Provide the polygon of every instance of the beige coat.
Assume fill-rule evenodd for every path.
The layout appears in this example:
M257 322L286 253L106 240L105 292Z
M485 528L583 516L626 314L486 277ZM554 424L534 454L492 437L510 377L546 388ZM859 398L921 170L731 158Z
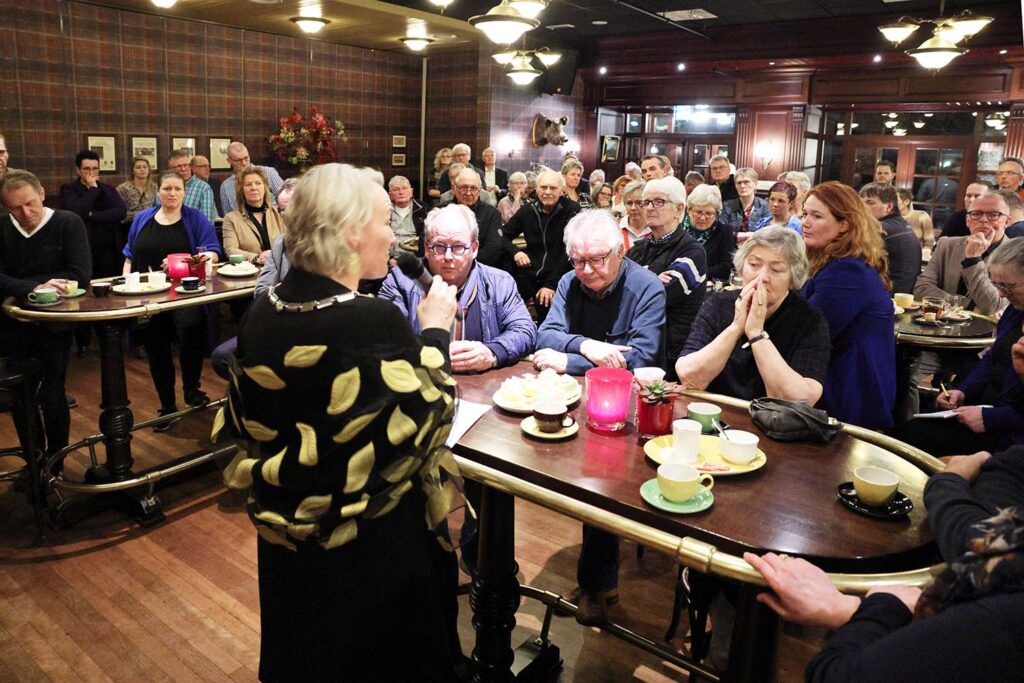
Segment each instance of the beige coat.
M977 311L986 315L994 315L1007 305L1007 301L994 286L988 276L987 265L984 260L964 270L960 262L964 261L967 236L962 236L940 238L928 264L917 280L914 290L915 298L920 299L927 297L943 297L947 294L956 294L961 276L966 283L968 297L974 304Z
M244 215L239 210L230 212L224 219L222 229L224 250L226 255L241 254L250 260L262 252L258 227ZM285 226L282 218L277 209L271 207L267 209L266 224L269 240L271 245L284 231Z

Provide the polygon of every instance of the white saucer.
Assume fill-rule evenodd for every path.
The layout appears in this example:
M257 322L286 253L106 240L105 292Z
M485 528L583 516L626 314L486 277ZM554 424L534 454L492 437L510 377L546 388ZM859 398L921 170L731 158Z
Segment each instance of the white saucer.
M521 421L521 428L527 434L538 439L551 440L557 440L567 438L576 434L579 429L579 424L574 420L571 425L556 432L545 432L538 430L535 419L532 415Z

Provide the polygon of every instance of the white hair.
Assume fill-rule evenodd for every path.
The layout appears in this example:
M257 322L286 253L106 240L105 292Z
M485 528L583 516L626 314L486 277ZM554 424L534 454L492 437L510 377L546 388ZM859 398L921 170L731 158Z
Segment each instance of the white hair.
M528 183L528 179L525 173L518 171L513 173L509 176L508 183L519 182Z
M759 180L759 176L756 171L752 168L748 167L743 167L736 170L735 175L737 177L745 177L751 180L756 184Z
M591 173L589 177L589 182L592 183L605 182L606 176L604 170L600 169L594 169Z
M701 184L694 188L689 197L689 208L709 206L716 209L719 214L722 212L722 204L721 193L718 187L712 184Z
M686 203L687 200L685 187L679 179L673 176L667 176L663 178L648 180L643 189L643 196L645 197L651 194L658 193L663 194L668 198L670 202L678 206Z
M733 263L734 268L737 273L742 273L744 263L750 251L756 247L761 246L780 252L789 266L791 281L790 290L799 290L807 280L809 264L803 239L793 229L783 226L770 226L748 233L748 237L739 247L734 256Z
M800 191L806 192L810 190L812 186L810 178L806 173L799 171L789 171L782 174L779 179L793 184Z
M411 187L410 181L404 176L400 175L396 175L391 178L388 182L388 190L393 189L397 186L403 183Z
M431 242L437 229L445 225L456 223L461 220L470 231L471 241L476 242L479 238L479 229L475 214L465 205L451 203L442 208L432 210L426 217L424 223L424 242Z
M468 144L464 143L456 143L452 148L453 153L454 153L460 150L465 150L467 154L471 154L471 148Z
M536 181L538 185L541 183L541 178L549 175L556 178L560 188L565 188L565 179L562 173L546 167L545 170L538 172Z
M610 250L622 253L624 244L622 234L617 221L611 213L604 209L587 209L580 212L569 221L564 230L564 238L567 255L572 256L572 249L582 237L602 237Z

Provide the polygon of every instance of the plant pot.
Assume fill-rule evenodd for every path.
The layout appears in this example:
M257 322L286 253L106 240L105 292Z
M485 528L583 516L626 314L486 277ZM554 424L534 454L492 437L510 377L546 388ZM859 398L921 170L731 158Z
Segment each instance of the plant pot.
M672 433L672 426L674 411L674 402L670 401L664 403L650 404L638 399L637 404L637 429L640 439L645 440Z

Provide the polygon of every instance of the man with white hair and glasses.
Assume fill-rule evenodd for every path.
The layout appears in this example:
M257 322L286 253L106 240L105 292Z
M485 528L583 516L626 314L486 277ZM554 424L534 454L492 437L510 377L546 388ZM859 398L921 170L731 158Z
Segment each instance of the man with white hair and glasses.
M484 183L484 175L482 171L471 164L471 147L465 143L458 143L452 147L452 164L460 164L464 167L474 169L480 177L481 187ZM438 183L438 189L443 194L453 189L453 184L454 177L449 170L442 174Z

